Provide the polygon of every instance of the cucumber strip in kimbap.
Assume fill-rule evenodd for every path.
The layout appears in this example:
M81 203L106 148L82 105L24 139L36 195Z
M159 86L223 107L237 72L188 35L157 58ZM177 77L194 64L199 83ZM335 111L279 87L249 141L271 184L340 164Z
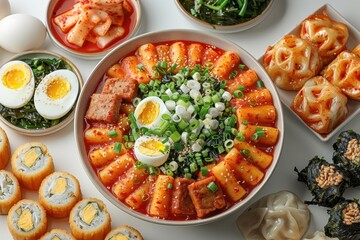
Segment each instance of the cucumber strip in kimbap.
M360 186L360 135L352 130L348 130L340 133L336 140L336 141L333 145L334 152L333 157L333 162L337 165L345 170L349 173L351 179L349 184L354 187Z
M120 226L112 230L106 235L105 240L124 240L122 239L131 240L143 240L143 238L140 232L136 229L130 226L124 225L126 226Z
M39 239L42 240L75 240L75 239L71 234L64 230L60 229L53 229L49 232L48 232Z
M32 240L37 240L46 232L48 223L46 214L45 210L39 203L29 199L23 199L14 205L9 211L7 218L7 222L8 228L11 234L15 240L25 240L23 239Z
M68 173L59 171L53 173L49 175L43 180L39 189L39 200L42 205L46 210L49 215L55 218L63 218L69 216L71 210L76 203L80 200L82 195L81 192L79 182L74 176Z
M358 200L345 200L338 203L332 208L327 211L329 215L329 219L327 223L324 228L326 236L340 238L338 239L355 240L360 239L360 208Z
M0 214L7 214L11 207L21 199L21 191L19 183L17 179L12 173L5 170L0 170Z
M103 240L111 228L111 221L110 216L105 205L101 200L93 198L87 198L78 202L73 208L70 213L69 222L72 234L76 239L81 240L91 239L92 240Z
M305 201L305 203L310 204L315 204L326 207L332 207L341 200L343 199L342 195L349 186L349 179L347 175L344 171L333 164L328 163L325 159L316 156L310 160L308 164L303 170L299 171L295 168L295 170L298 174L298 181L304 182L307 186L314 198L310 201Z
M19 179L20 185L30 190L38 190L43 179L47 176L54 171L53 159L49 153L47 147L43 144L39 142L31 142L22 145L16 149L11 158L11 164L14 175Z

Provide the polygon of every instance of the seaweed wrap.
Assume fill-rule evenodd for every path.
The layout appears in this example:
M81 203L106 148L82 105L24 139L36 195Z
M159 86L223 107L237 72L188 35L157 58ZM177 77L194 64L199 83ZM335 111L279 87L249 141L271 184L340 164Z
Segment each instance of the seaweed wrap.
M356 240L360 239L360 213L359 204L358 200L345 200L338 203L332 208L328 210L329 218L328 222L324 228L326 235L330 237L336 237L342 240L344 239L349 240Z
M310 201L305 201L305 203L310 204L315 204L326 207L332 207L336 204L343 199L342 195L349 186L349 178L346 172L341 169L335 165L327 162L324 158L320 158L317 156L310 160L308 164L303 170L299 171L296 167L295 170L298 174L298 181L304 182L307 186L314 198Z
M334 152L333 157L333 162L340 167L347 171L351 179L350 184L353 187L360 186L360 135L352 130L348 130L340 133L336 140L336 141L333 145Z

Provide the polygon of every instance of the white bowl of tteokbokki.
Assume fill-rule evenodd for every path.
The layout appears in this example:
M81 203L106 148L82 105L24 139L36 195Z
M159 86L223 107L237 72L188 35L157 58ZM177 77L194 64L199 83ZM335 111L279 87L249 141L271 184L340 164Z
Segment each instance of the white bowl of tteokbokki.
M141 21L142 14L140 0L112 0L106 1L84 0L72 0L68 1L62 0L52 0L48 3L46 20L49 36L56 46L77 57L89 59L98 59L103 57L112 49L121 43L137 34Z
M84 87L77 105L75 119L75 137L80 158L89 177L103 195L117 207L129 214L147 221L167 225L191 225L207 223L217 220L237 210L252 198L266 183L277 164L282 149L284 129L282 108L275 88L262 66L246 51L233 43L209 34L192 30L167 30L141 35L130 40L114 49L101 60L92 72Z

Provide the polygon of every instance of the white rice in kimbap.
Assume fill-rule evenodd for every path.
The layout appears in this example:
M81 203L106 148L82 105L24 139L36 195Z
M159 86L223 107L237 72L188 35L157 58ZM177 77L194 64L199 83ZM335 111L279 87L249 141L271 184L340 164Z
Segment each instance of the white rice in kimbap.
M58 171L60 172L55 172L46 177L42 182L39 191L39 198L40 202L45 209L47 213L51 216L55 218L63 218L69 216L71 210L76 203L80 200L82 196L79 183L77 179L72 175L68 173Z
M53 159L49 153L47 147L43 144L39 142L31 142L22 145L16 149L11 158L11 164L14 175L19 179L20 185L30 190L38 190L43 179L47 176L54 171Z
M46 232L47 228L47 218L45 210L39 203L29 199L23 199L14 205L9 211L7 218L7 222L8 228L11 234L15 240L37 240Z
M41 240L76 240L71 234L64 230L60 229L53 229L49 232L48 232L39 239Z
M19 183L17 179L12 173L5 170L0 170L0 214L7 214L11 207L21 199L21 191Z
M103 240L111 228L111 221L110 216L105 205L101 200L93 198L87 198L78 202L71 211L69 219L70 228L73 235L76 239L81 240L91 239L92 240Z
M124 225L126 226L120 226L112 230L106 235L105 240L143 240L143 238L140 232L136 229L130 226Z

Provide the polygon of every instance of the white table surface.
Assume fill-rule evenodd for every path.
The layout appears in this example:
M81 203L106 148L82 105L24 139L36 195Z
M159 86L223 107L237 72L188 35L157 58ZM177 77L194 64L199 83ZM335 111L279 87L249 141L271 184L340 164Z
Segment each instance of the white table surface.
M106 203L112 217L112 227L127 224L136 228L141 232L145 239L170 239L175 240L192 239L202 239L213 240L224 239L228 240L242 239L236 224L236 219L244 208L220 221L205 225L189 227L175 227L153 224L133 217L123 212L115 207L101 195L91 182L82 167L76 150L72 123L61 131L52 135L41 137L31 137L20 135L0 123L7 133L13 151L21 144L31 141L41 141L47 145L54 159L55 169L71 172L79 179L84 197L96 197L101 199ZM243 32L219 35L232 41L248 51L256 58L260 57L264 52L267 46L275 42L307 16L325 3L330 4L358 29L360 29L359 12L360 4L359 0L348 0L344 1L334 0L277 0L271 14L264 22L253 28ZM311 199L310 195L303 184L297 181L297 177L293 170L296 165L301 170L314 155L324 156L327 160L331 161L333 138L326 142L322 142L303 125L298 120L289 110L284 107L285 135L282 155L277 167L267 184L249 204L265 195L282 190L289 190L295 193L303 199ZM189 29L198 29L198 27L190 23L178 10L173 0L142 0L143 16L139 34L158 30L182 28ZM45 17L47 1L43 0L10 0L11 8L11 13L26 13L37 17L45 23ZM98 61L94 60L90 61L76 58L55 47L48 37L40 49L52 50L67 57L77 65L85 81ZM326 209L318 207L311 206L312 219L309 230L310 233L323 228L327 220ZM6 224L6 216L0 216L0 239L12 239ZM49 229L56 228L63 228L69 230L67 218L59 220L50 218ZM360 124L359 117L355 117L352 121L345 126L342 130L352 129L360 133ZM7 61L13 54L0 49L0 65ZM23 197L37 199L37 192L23 190ZM347 191L346 196L355 196L359 198L359 190ZM10 171L10 163L6 169Z

